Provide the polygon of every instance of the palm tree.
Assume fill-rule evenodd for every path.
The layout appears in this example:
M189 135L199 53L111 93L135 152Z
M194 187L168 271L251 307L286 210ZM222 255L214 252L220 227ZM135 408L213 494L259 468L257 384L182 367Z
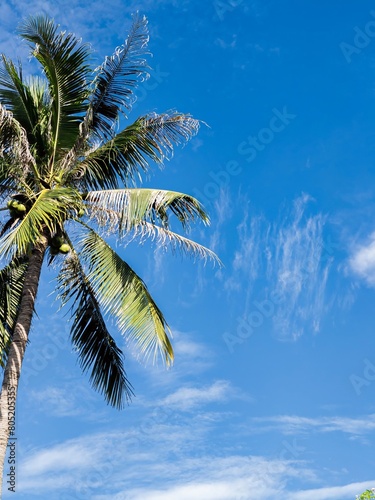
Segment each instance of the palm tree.
M168 366L173 359L168 325L141 278L108 244L106 236L114 235L125 244L134 239L149 237L161 245L205 258L217 259L210 250L171 230L171 222L176 218L185 230L196 219L208 223L208 217L199 202L191 196L173 191L137 188L135 183L150 171L150 161L161 165L171 154L175 145L186 142L198 132L200 123L189 115L173 112L141 116L118 133L119 117L130 111L138 83L147 76L147 19L135 15L127 41L93 73L89 66L90 49L70 33L60 32L54 21L42 16L28 18L20 27L19 34L31 46L31 53L41 66L42 75L25 78L21 68L3 55L0 71L0 197L4 217L0 234L0 252L4 267L0 272L0 362L5 371L0 400L0 464L2 476L7 444L12 430L8 420L13 410L43 263L57 267L57 291L63 305L68 304L72 318L71 339L84 372L89 371L91 385L103 395L108 404L121 409L132 394L132 387L126 375L122 353L103 320L108 316L115 318L118 331L139 348L141 355L156 357L159 353Z

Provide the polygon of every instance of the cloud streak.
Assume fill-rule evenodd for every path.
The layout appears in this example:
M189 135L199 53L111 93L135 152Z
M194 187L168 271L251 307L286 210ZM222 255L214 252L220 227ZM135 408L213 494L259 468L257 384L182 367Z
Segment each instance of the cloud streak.
M357 436L375 431L375 413L358 418L353 418L337 416L329 417L311 418L293 415L284 415L262 418L255 418L254 422L265 424L263 430L269 430L276 429L281 431L286 434L310 433L314 431L323 433L334 432L340 432Z
M227 278L225 286L231 292L245 292L244 317L248 316L255 290L264 290L264 297L257 295L256 299L266 299L271 294L278 297L278 304L275 312L272 316L273 329L277 337L282 340L294 340L301 336L306 329L306 324L314 334L319 331L322 316L327 308L326 299L326 289L333 259L331 246L325 243L323 234L327 218L321 213L309 214L308 207L313 200L309 195L303 194L294 201L292 207L283 210L278 222L270 222L263 216L249 216L247 210L238 228L239 243L232 262L232 272Z

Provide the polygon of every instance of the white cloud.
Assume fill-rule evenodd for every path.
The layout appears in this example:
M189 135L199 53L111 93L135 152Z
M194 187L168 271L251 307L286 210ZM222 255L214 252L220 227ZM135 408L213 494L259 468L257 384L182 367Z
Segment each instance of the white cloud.
M128 444L131 434L118 433L90 435L63 443L48 450L41 450L33 454L26 463L20 464L19 469L18 491L25 494L29 492L35 494L48 492L51 498L57 497L58 492L69 491L73 496L77 493L96 500L114 499L123 500L166 500L199 498L201 500L236 500L248 498L249 492L257 491L257 500L264 500L286 491L285 486L288 479L299 477L306 480L311 477L311 471L302 464L280 459L267 459L257 456L232 455L227 457L203 454L193 458L183 453L168 455L169 442L164 439L170 433L168 428L155 437L157 441L148 443L147 451L141 452L145 444L134 450ZM184 432L179 442L180 449L185 446L188 438ZM141 433L136 436L141 439Z
M375 233L372 233L367 244L360 245L353 250L352 255L349 260L349 265L352 271L365 281L371 286L375 286Z
M367 489L370 489L375 483L375 479L373 480L359 483L352 483L347 485L334 487L330 487L306 490L301 491L293 493L291 493L287 496L287 500L342 500L345 498L355 498L355 496L360 494Z
M310 324L314 333L320 330L320 319L324 310L324 297L330 265L330 256L325 255L323 236L323 228L326 220L322 214L311 216L305 215L307 205L312 199L305 194L295 200L293 210L274 231L274 250L270 264L273 269L274 289L277 295L281 298L278 310L273 319L275 330L280 332L280 338L296 338L302 334L306 324Z
M26 458L21 459L18 468L18 490L20 494L49 495L53 499L67 491L70 495L97 500L166 500L198 498L202 500L266 500L279 497L288 500L351 500L354 495L373 485L370 481L342 486L325 485L320 488L317 473L302 457L303 448L284 447L276 458L240 454L232 452L219 444L216 453L213 448L207 451L207 441L217 429L212 420L208 420L198 411L185 417L181 413L171 410L162 418L162 406L155 408L159 411L150 413L124 432L120 429L110 432L91 434L66 441L49 448L31 451ZM333 418L329 419L313 419L289 416L281 416L262 421L283 426L290 430L318 428L326 432L337 429L354 433L369 421L368 429L374 425L375 417L356 419ZM307 489L312 484L315 489Z
M270 223L262 216L249 216L247 209L242 220L238 227L239 248L235 251L232 266L232 273L227 279L226 286L231 292L240 291L244 297L244 318L248 317L251 311L253 298L257 300L265 300L272 296L277 297L272 318L275 335L282 340L297 339L308 326L313 332L319 331L321 319L328 306L325 295L333 256L331 245L324 243L323 234L326 218L321 212L310 216L307 209L312 200L309 195L303 194L293 201L293 207L282 210L279 222ZM263 296L254 297L254 290L264 290Z
M91 467L95 460L96 451L94 447L88 446L82 439L78 439L67 442L61 445L57 445L46 450L42 450L34 454L22 464L22 473L27 476L32 476L43 475L49 472L53 472L57 470L66 472L72 470L81 469L87 469Z
M245 207L243 219L237 227L239 242L239 248L235 251L232 265L233 271L231 275L226 278L224 285L225 289L230 293L241 290L243 286L243 281L245 277L247 287L244 307L247 311L249 304L249 300L253 291L255 282L260 276L262 269L262 263L264 256L264 250L268 236L269 224L262 216L256 216L250 217L248 208ZM242 204L246 206L246 202L242 201Z
M255 422L266 424L263 430L278 429L287 434L305 433L314 431L323 433L330 432L342 432L348 434L359 436L375 430L375 413L358 418L353 418L337 416L329 417L310 418L293 415L281 415L281 416L254 418Z
M49 386L42 390L28 392L25 394L33 405L36 404L39 411L57 417L80 417L86 420L91 420L100 421L102 416L102 412L98 410L97 403L98 399L100 398L88 384L80 383L74 380L74 383L66 383L62 386L58 387Z
M235 391L227 381L217 381L210 386L201 388L189 387L184 387L179 389L165 398L164 399L161 404L171 407L175 407L183 411L190 410L199 406L213 403L226 402Z

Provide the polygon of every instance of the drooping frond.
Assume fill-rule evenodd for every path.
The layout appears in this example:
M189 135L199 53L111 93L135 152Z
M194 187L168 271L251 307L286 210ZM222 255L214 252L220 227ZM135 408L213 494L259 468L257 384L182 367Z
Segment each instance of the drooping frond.
M173 350L168 335L169 329L161 311L155 303L142 280L133 270L130 266L119 257L95 231L89 230L82 243L82 250L80 254L87 262L89 266L88 278L104 312L117 318L117 325L121 333L137 345L141 354L147 358L151 355L155 359L159 352L168 366L173 360Z
M0 238L0 255L6 258L26 254L38 239L41 233L46 229L51 233L55 233L58 228L62 226L64 222L68 217L69 212L78 212L81 206L81 198L79 194L76 190L69 188L57 188L53 189L45 189L41 191L23 218L20 219L18 224Z
M46 117L50 115L50 108L48 104L48 100L46 84L41 78L34 77L29 79L27 83L23 81L21 65L17 70L14 64L3 55L2 60L3 64L0 68L0 101L12 112L14 117L26 131L29 143L34 145L38 157L43 159L48 154L48 142L46 134Z
M51 132L54 155L58 148L69 148L74 144L83 115L87 105L88 91L87 78L90 70L88 60L90 52L87 44L83 46L73 33L58 32L59 27L50 19L43 16L29 17L20 27L19 32L21 37L28 41L32 49L32 53L41 64L48 80L51 103Z
M148 222L143 222L133 229L133 239L140 239L141 243L146 238L156 242L157 246L166 250L170 249L173 252L178 252L186 256L197 257L201 259L205 262L209 260L218 265L221 266L223 265L218 256L211 250L204 246L199 244L192 240L172 231Z
M163 248L169 248L173 251L178 251L184 254L212 261L221 265L220 259L209 249L168 229L171 214L175 215L185 228L197 218L202 220L205 224L209 224L209 218L198 201L189 195L172 191L145 189L124 189L117 190L89 192L85 197L85 201L88 205L89 216L108 234L118 233L120 238L126 237L140 239L150 238Z
M15 259L4 268L0 270L0 366L4 368L7 357L7 355L21 300L25 276L28 265L27 257L20 259Z
M7 178L17 176L22 179L26 175L34 161L34 159L30 151L26 133L17 120L13 117L12 113L6 110L0 102L0 183L7 179Z
M140 80L148 77L146 60L144 58L148 41L147 18L136 15L127 39L123 46L117 48L111 57L107 57L102 65L97 68L97 74L94 80L92 95L85 123L89 131L94 133L101 140L107 140L113 137L115 125L120 111L130 110L134 101L134 89Z
M201 205L194 197L178 192L164 190L132 188L134 189L124 189L89 192L85 197L85 201L89 204L89 215L100 225L119 232L120 236L132 230L145 220L161 225L165 228L169 227L170 217L173 213L185 229L191 222L198 218L208 225L209 219Z
M115 189L119 187L119 181L123 183L125 187L132 186L137 178L140 179L141 172L148 172L150 160L161 163L172 155L174 146L186 142L194 136L199 130L200 122L189 115L173 112L159 115L153 114L138 118L134 123L116 135L113 139L94 151L72 169L70 176L72 180L76 179L80 181L84 189L88 190L107 189Z
M63 304L72 303L71 314L73 321L71 329L71 340L78 353L81 368L85 372L90 370L90 381L95 389L103 395L108 403L117 408L122 408L124 404L124 399L129 400L132 395L132 388L127 378L123 364L123 354L108 331L101 313L99 305L94 292L80 264L77 254L73 253L65 262L58 277L58 292Z

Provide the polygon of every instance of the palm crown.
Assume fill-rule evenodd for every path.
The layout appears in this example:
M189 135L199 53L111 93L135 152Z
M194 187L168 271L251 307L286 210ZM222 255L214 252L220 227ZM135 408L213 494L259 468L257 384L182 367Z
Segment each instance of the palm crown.
M0 73L0 192L5 216L1 230L0 250L5 266L0 272L0 346L3 366L6 361L20 307L32 252L39 245L48 264L58 264L57 290L62 303L70 305L72 317L71 339L78 353L83 371L89 371L92 385L102 393L110 404L120 408L133 391L124 370L122 353L103 320L108 316L114 317L119 331L136 344L145 356L155 356L159 351L167 365L174 359L166 320L139 276L108 244L105 237L112 234L125 241L131 238L149 236L164 245L207 258L217 258L210 250L172 231L170 227L171 218L177 219L185 229L197 218L208 224L208 218L199 202L189 195L171 191L137 188L136 183L150 168L150 161L160 164L172 153L174 146L190 139L199 130L199 122L188 115L175 112L142 116L118 133L119 114L130 111L137 84L147 76L146 54L148 37L146 18L136 16L126 43L93 72L89 66L90 49L71 34L60 32L52 20L44 17L30 17L20 28L20 36L29 43L33 55L41 65L42 76L25 78L21 69L3 55Z

